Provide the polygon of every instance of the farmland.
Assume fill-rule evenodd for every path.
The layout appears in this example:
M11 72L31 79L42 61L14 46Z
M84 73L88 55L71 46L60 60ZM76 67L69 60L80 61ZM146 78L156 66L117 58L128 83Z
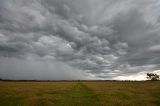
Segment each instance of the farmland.
M158 81L135 82L113 82L109 81L103 82L70 82L18 82L12 81L14 82L6 81L1 81L0 84L0 106L160 106L160 82Z

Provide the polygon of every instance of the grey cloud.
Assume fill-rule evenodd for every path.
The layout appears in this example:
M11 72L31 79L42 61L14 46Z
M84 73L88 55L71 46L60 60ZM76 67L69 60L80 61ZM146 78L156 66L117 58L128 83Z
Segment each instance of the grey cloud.
M52 79L52 74L56 80L56 75L63 79L64 75L63 72L66 68L67 75L65 76L75 79L84 78L111 79L120 76L130 75L141 72L146 72L147 66L155 66L149 69L153 71L159 69L159 48L160 40L159 32L160 27L159 18L160 17L159 10L159 1L155 0L141 0L137 1L131 0L120 1L106 0L33 0L0 0L0 66L4 67L0 71L5 78L13 78L12 76L14 72L19 76L19 79L27 78L23 75L26 73L29 75L35 72L37 73L42 64L46 65L46 60L50 64L46 69L50 71L45 72L41 69L41 76L38 78L47 79L47 78ZM28 58L32 58L35 62L35 66L33 66L29 63ZM12 75L10 74L6 74L12 67L14 68ZM13 60L17 61L17 65L12 66ZM29 71L25 72L30 65L32 67ZM3 65L4 63L9 65L9 68ZM36 76L30 76L31 79ZM63 70L59 72L55 70ZM17 66L19 71L16 71ZM70 69L76 71L69 71Z
M53 61L51 62L47 60L48 61L44 60L42 61L35 59L29 58L25 60L14 58L7 58L1 57L0 60L1 74L1 78L8 79L13 79L15 80L20 79L37 80L64 80L81 79L88 79L88 76L84 75L86 74L82 72L69 66L62 62L58 62L54 63ZM61 67L62 66L64 67Z

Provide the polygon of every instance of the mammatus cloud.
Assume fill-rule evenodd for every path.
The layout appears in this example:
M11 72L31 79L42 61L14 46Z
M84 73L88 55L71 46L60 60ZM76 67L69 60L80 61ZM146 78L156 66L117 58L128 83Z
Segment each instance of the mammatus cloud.
M159 72L160 64L160 22L160 16L159 11L160 2L157 0L138 0L140 1L130 0L119 1L113 0L40 0L0 0L0 73L0 77L4 78L19 79L128 79L144 80L146 72Z

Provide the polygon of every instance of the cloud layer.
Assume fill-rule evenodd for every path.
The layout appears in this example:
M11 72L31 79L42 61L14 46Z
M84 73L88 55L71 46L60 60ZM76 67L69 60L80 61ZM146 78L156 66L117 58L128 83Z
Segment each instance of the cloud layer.
M2 78L23 79L123 79L127 79L126 75L131 80L132 76L144 74L148 72L152 72L160 68L160 18L159 10L160 4L159 0L141 0L137 1L133 0L123 0L125 1L117 0L74 0L0 0L0 74ZM138 81L141 78L137 77Z

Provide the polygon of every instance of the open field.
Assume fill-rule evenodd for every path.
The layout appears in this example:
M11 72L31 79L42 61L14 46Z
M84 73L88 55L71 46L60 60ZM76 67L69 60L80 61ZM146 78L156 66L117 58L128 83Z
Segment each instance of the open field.
M105 106L103 105L110 106L160 106L160 84L159 80L158 82L146 81L148 82L88 82L83 83L86 85L96 93L98 98L99 98L99 102L101 106Z
M1 81L0 84L0 106L160 106L160 82L158 81L136 82L6 82Z
M57 101L61 100L67 91L73 88L75 84L74 82L0 82L0 106L49 106L56 105L54 104L58 102Z

